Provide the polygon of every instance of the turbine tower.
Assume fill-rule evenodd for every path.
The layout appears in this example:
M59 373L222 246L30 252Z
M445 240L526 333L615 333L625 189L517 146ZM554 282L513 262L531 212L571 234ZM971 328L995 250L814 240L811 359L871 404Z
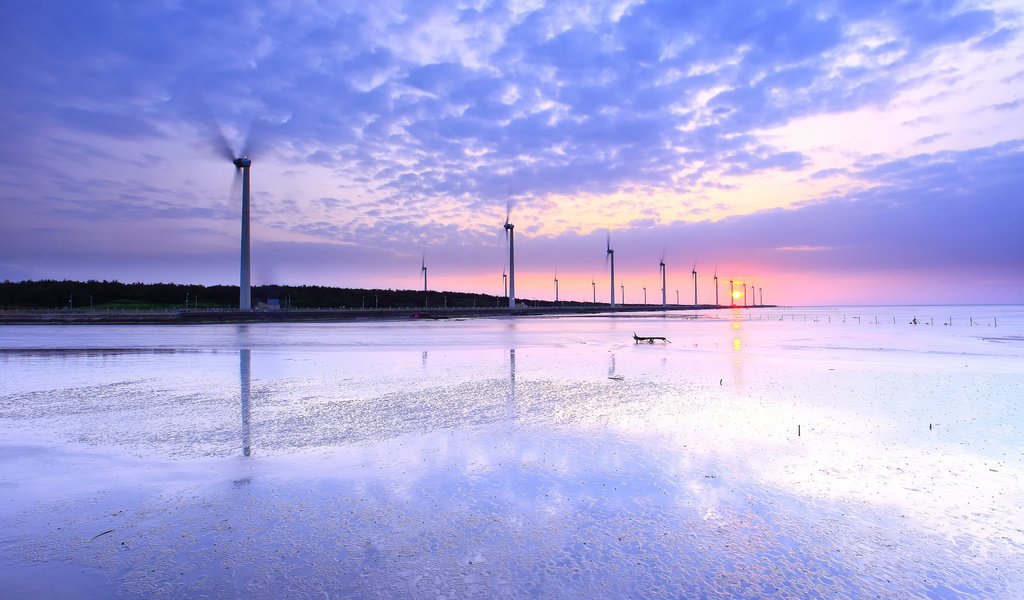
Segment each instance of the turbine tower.
M503 282L503 296L508 297L508 285L506 268L503 264L503 270L502 274Z
M592 293L593 297L592 301L595 305L596 303L596 282L593 275L592 276Z
M240 286L240 296L239 307L242 312L251 310L251 299L250 236L250 173L251 161L246 155L232 160L236 168L236 173L240 171L242 175L242 210L241 233Z
M559 285L557 275L557 269L555 271L554 278L555 300L556 305L559 301Z
M729 280L730 286L730 292L731 306L735 308L735 297L734 282L733 280Z
M697 293L697 279L696 262L694 264L692 272L694 287L694 304L695 308L698 304Z
M423 288L424 292L428 292L427 279L427 268L425 265L425 252L422 257L421 264L421 271L423 278Z
M746 292L747 284L743 282L743 289L744 307L748 306L747 305L747 290Z
M666 266L664 262L664 252L663 252L659 263L660 273L662 281L662 306L664 309L667 305L666 296L667 291L666 280Z
M614 251L610 246L610 232L606 238L606 262L610 262L610 307L615 307L615 286L614 263Z
M515 308L515 297L514 278L515 266L514 262L515 258L514 245L514 225L509 222L510 217L511 201L506 203L506 219L504 225L508 242L509 256L509 287L508 296L509 308Z

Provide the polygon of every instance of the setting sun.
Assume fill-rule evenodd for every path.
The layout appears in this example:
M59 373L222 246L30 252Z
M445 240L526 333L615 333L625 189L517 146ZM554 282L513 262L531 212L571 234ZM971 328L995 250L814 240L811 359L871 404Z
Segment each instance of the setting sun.
M732 298L734 299L738 299L742 298L743 294L741 290L734 290L732 293Z

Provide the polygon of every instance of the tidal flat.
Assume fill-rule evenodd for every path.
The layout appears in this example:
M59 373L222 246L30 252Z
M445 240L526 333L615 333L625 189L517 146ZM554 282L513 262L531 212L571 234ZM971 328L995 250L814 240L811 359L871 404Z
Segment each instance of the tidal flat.
M252 597L576 598L613 597L1024 597L1024 414L1024 307L828 307L425 321L315 324L0 326L0 588L15 598ZM668 337L669 343L634 343L633 334Z

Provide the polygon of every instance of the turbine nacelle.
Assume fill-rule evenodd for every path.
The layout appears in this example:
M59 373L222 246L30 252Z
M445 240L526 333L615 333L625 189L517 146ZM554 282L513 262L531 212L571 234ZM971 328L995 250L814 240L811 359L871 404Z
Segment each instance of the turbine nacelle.
M239 169L243 168L247 168L251 166L252 162L248 157L243 156L235 159L231 162Z

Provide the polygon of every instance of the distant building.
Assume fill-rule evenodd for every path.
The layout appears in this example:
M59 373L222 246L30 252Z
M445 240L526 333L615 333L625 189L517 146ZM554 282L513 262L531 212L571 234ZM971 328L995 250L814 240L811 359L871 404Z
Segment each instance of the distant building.
M281 309L280 300L275 298L271 298L266 300L265 302L259 300L256 304L256 309L263 311L277 311Z

